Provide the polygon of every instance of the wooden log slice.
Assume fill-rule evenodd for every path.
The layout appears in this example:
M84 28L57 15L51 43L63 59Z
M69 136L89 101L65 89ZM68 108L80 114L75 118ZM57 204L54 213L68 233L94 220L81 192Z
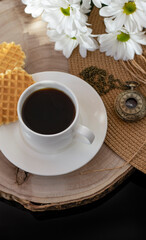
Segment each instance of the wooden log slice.
M50 177L39 176L27 173L18 168L8 161L4 155L0 151L0 196L6 199L18 202L24 206L24 207L33 211L41 211L58 209L63 209L81 205L99 199L112 190L125 179L125 177L134 169L128 164L121 168L112 170L93 172L94 170L99 169L116 168L123 165L124 161L107 146L104 143L103 146L94 158L87 164L83 167L71 173L65 175ZM28 73L32 73L44 71L57 71L68 72L68 66L67 59L59 52L54 51L54 45L50 43L46 33L46 23L42 22L41 18L33 19L31 16L24 13L25 6L19 0L12 0L10 1L6 0L4 1L0 1L0 42L4 41L9 42L13 41L16 43L21 45L26 55L26 63L25 68Z

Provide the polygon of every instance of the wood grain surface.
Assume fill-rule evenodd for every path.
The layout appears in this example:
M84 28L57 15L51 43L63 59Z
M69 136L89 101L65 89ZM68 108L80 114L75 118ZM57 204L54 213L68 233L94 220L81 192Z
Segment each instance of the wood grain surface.
M13 200L20 203L26 208L32 211L41 211L58 209L63 209L77 206L88 203L92 201L97 200L112 190L126 178L133 168L128 164L121 168L107 171L92 172L94 169L115 168L124 164L124 161L108 147L104 144L97 154L90 162L80 169L69 174L53 177L43 177L27 173L19 169L8 161L4 155L0 151L0 196L9 200ZM41 18L33 19L31 16L24 13L25 6L22 4L20 0L4 0L0 2L0 42L4 41L9 42L13 41L17 44L21 44L22 48L26 55L26 63L25 68L27 72L31 74L33 73L45 71L54 71L69 72L67 59L59 52L54 51L54 44L49 42L49 40L46 34L46 23L42 22ZM87 174L82 174L89 170L90 170Z

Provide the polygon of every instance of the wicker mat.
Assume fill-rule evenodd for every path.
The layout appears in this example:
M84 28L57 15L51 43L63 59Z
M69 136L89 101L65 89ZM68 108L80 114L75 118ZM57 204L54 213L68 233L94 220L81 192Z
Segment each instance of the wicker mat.
M114 89L101 96L107 110L108 118L108 129L106 138L105 143L122 158L136 168L145 173L146 173L146 117L141 120L137 122L129 123L123 121L115 115L114 106L114 102L117 95L123 90L119 89ZM94 52L88 52L88 56L84 59L79 55L79 50L80 49L76 48L73 53L69 60L69 65L70 73L75 75L81 77L81 72L86 68L91 66L95 66L100 69L104 69L107 73L107 77L112 74L115 79L119 79L123 82L133 80L141 82L139 89L145 96L146 92L146 84L143 82L146 81L146 49L144 47L143 56L136 56L134 60L126 62L120 61L116 61L112 58L105 55L105 53L100 53L99 49ZM95 34L104 33L105 29L105 26L103 22L103 18L99 16L97 8L94 8L90 14L89 21L92 25L94 35Z

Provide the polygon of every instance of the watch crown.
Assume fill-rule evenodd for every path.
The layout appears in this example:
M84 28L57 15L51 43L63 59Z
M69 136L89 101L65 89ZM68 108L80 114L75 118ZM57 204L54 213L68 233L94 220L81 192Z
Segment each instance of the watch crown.
M126 81L126 87L129 89L133 90L141 85L137 82L133 81Z

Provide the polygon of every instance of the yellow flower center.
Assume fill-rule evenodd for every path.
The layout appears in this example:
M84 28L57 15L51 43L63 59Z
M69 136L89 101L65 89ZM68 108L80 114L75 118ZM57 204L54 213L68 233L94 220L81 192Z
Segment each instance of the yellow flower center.
M117 40L121 42L125 42L129 40L130 39L130 35L123 32L121 32L121 33L117 35Z
M60 8L61 12L66 16L70 16L70 7L69 7L65 9L64 8Z
M124 13L127 15L129 15L135 12L136 10L136 5L134 1L129 1L129 2L124 4L123 10L123 14Z

